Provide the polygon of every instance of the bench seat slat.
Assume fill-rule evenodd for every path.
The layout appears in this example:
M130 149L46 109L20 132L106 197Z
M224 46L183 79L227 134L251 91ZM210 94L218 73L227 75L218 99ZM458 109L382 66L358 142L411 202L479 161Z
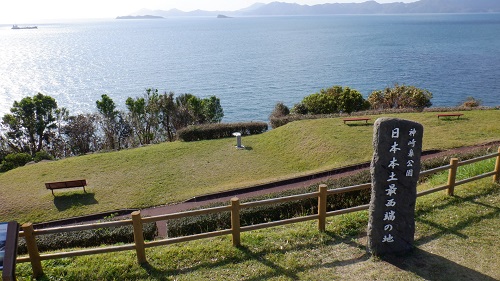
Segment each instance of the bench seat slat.
M441 117L455 117L459 118L461 118L459 117L464 115L461 113L440 113L442 114L437 114L438 120L440 116Z
M342 119L344 123L344 124L349 121L365 121L366 123L371 119L369 118L345 118L343 119Z
M72 180L74 181L57 182L45 183L47 189L53 189L66 188L81 187L86 186L86 180Z
M69 181L55 182L45 183L46 189L49 189L53 192L54 189L73 188L79 187L83 187L83 188L85 192L86 181L85 179L81 180L73 180Z

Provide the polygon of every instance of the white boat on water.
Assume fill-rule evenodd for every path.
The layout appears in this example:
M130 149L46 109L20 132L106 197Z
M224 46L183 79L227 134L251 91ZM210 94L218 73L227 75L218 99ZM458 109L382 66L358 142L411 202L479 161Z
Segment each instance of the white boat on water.
M21 27L17 25L13 25L12 28L13 29L37 29L37 26L27 26Z

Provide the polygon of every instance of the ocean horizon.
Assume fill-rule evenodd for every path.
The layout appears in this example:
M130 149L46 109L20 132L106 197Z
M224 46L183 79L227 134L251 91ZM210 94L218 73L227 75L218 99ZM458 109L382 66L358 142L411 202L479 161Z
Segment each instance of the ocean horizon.
M147 88L158 88L161 92L188 93L201 97L214 95L220 98L225 115L223 122L266 121L277 102L282 102L291 107L308 95L335 85L345 86L358 90L367 98L371 92L398 84L414 85L433 92L432 106L457 106L470 96L480 100L484 106L500 106L500 14L426 14L422 15L345 15L323 16L247 17L225 19L209 18L172 18L156 20L94 20L40 24L36 30L11 30L11 25L0 25L0 74L0 117L7 113L14 102L41 92L56 98L59 107L67 107L71 114L96 112L95 102L104 94L109 95L121 110L125 110L125 100L129 97L141 97Z

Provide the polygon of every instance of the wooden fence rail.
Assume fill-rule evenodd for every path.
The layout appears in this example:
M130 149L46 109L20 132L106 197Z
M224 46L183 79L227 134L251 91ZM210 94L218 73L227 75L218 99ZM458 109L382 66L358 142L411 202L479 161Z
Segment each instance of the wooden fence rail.
M326 184L319 185L319 190L315 192L272 199L242 203L236 198L231 199L231 205L148 217L141 217L140 211L133 212L130 219L114 222L109 222L41 229L35 230L31 223L23 224L19 236L25 238L29 256L18 257L16 261L20 263L31 262L34 277L43 276L42 260L56 259L61 258L132 250L136 250L138 263L142 264L147 262L145 250L147 248L227 235L231 235L233 245L238 247L241 243L240 233L244 232L305 221L318 220L318 231L325 231L326 219L328 217L369 209L369 204L327 212L326 204L328 195L332 195L367 189L371 188L371 183L328 190ZM103 247L40 255L36 242L35 236L47 234L122 226L132 224L134 232L134 243L125 245ZM231 228L223 230L173 238L168 238L146 242L143 235L143 223L155 222L222 212L231 212ZM496 183L500 180L500 146L497 153L491 154L460 162L457 158L451 158L450 164L421 172L420 177L427 176L443 171L448 170L448 180L446 185L423 191L418 193L418 197L446 189L449 195L453 195L454 187L463 184L491 176ZM276 221L245 226L240 226L240 210L255 207L305 199L318 198L318 214L298 217ZM496 157L494 171L486 173L456 182L457 167L474 163Z

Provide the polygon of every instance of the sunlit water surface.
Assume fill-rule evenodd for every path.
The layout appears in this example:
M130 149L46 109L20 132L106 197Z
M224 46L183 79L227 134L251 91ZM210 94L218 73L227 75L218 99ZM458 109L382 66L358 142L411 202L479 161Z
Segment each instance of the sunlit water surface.
M348 86L358 90L366 97L374 90L394 85L394 83L415 85L429 90L434 94L433 106L456 106L470 95L479 99L487 106L500 106L500 14L478 14L474 15L407 15L373 16L273 17L257 17L222 19L210 18L182 18L158 20L118 20L73 22L42 24L35 30L12 30L6 25L0 26L0 116L7 114L14 101L40 92L54 97L60 106L67 107L72 114L96 111L95 102L104 93L113 98L120 109L124 109L125 98L142 96L145 89L151 87L180 94L189 93L202 97L215 95L220 98L225 114L224 122L245 121L266 121L275 104L280 101L291 107L305 96L334 85Z

